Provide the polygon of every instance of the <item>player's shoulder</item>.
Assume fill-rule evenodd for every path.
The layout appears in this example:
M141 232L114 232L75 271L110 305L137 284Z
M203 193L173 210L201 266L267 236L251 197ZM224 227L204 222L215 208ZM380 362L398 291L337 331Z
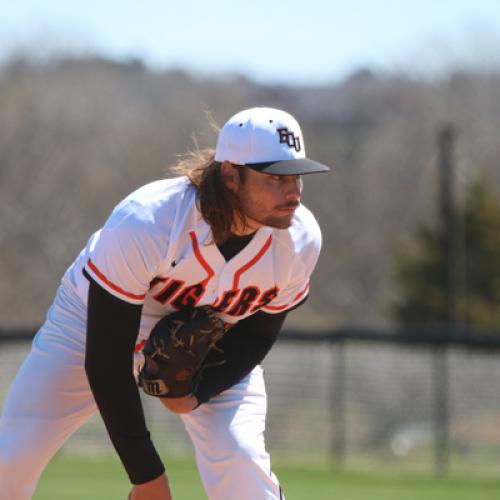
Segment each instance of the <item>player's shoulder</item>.
M320 227L313 213L304 205L300 205L294 215L291 225L287 230L277 230L277 239L280 244L286 247L295 254L299 255L305 252L319 253L322 241L322 236Z
M321 248L322 240L321 231L318 223L312 212L302 205L295 212L292 222L289 228L282 230L274 230L273 239L275 242L275 247L279 257L277 264L291 274L288 279L297 280L308 280L318 260Z
M131 193L116 206L106 224L107 227L125 224L136 227L157 227L161 231L172 224L178 211L183 204L190 203L194 200L195 194L190 182L186 177L177 177L175 178L158 180L144 185Z
M152 211L159 210L169 203L174 203L189 194L192 186L189 180L185 176L170 178L153 181L141 187L134 191L125 198L122 203L134 203L149 209Z
M313 213L306 207L304 205L300 205L296 211L290 228L291 232L294 237L307 237L313 240L321 240L321 229Z

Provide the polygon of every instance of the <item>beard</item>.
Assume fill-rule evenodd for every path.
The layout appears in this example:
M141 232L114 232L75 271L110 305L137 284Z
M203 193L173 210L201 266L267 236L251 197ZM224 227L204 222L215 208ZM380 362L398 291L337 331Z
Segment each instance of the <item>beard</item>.
M292 223L293 213L283 216L276 216L270 215L266 217L260 219L260 220L250 216L246 216L253 220L265 226L266 226L278 229L286 229L290 227Z
M276 207L271 210L265 210L256 202L240 197L243 220L246 226L254 226L256 222L260 226L266 226L278 229L286 229L290 227L292 223L294 212L283 212L280 214L276 213L281 208L299 207L300 203L293 202L280 207Z
M282 211L286 209L296 208L300 205L300 201L290 201L283 204L274 206L270 208L266 208L257 197L254 200L253 194L248 190L246 185L242 183L239 187L237 194L239 201L239 218L245 228L256 228L261 226L265 226L278 229L286 229L291 226L294 214L294 211Z

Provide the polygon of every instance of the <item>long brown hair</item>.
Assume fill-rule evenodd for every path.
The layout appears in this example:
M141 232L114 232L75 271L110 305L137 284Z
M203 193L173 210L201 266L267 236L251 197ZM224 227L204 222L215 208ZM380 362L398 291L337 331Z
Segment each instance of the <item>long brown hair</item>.
M215 153L214 149L203 149L193 151L182 157L178 163L171 167L172 171L179 175L187 176L197 192L197 204L204 220L210 225L215 243L219 244L224 242L231 233L231 229L237 215L244 221L244 217L239 196L226 187L221 171L222 164L214 159ZM245 178L245 168L237 168L242 183Z

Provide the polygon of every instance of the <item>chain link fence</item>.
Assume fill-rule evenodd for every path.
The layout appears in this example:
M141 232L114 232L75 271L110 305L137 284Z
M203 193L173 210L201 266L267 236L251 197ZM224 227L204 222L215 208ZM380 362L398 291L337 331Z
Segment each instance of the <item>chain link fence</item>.
M500 334L483 335L467 332L457 335L448 333L352 331L313 335L284 332L264 362L269 403L266 437L269 450L274 456L307 463L324 462L352 469L377 469L444 474L453 473L485 476L496 475L500 469L500 369ZM167 412L154 398L143 397L145 410L154 441L162 453L174 455L192 454L191 445L180 418ZM29 349L29 336L0 336L0 393L2 401L17 368ZM112 449L99 416L96 415L67 442L61 453L109 453Z

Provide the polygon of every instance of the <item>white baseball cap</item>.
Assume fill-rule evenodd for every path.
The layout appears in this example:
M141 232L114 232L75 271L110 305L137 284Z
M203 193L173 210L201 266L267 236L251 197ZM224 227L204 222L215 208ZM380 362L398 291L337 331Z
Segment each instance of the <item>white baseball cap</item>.
M275 175L292 175L305 174L329 171L329 167L322 164L306 158L303 137L299 124L294 117L282 110L264 107L256 107L239 112L228 120L219 132L215 154L215 161L221 162L226 161L234 164L246 166L260 172Z

